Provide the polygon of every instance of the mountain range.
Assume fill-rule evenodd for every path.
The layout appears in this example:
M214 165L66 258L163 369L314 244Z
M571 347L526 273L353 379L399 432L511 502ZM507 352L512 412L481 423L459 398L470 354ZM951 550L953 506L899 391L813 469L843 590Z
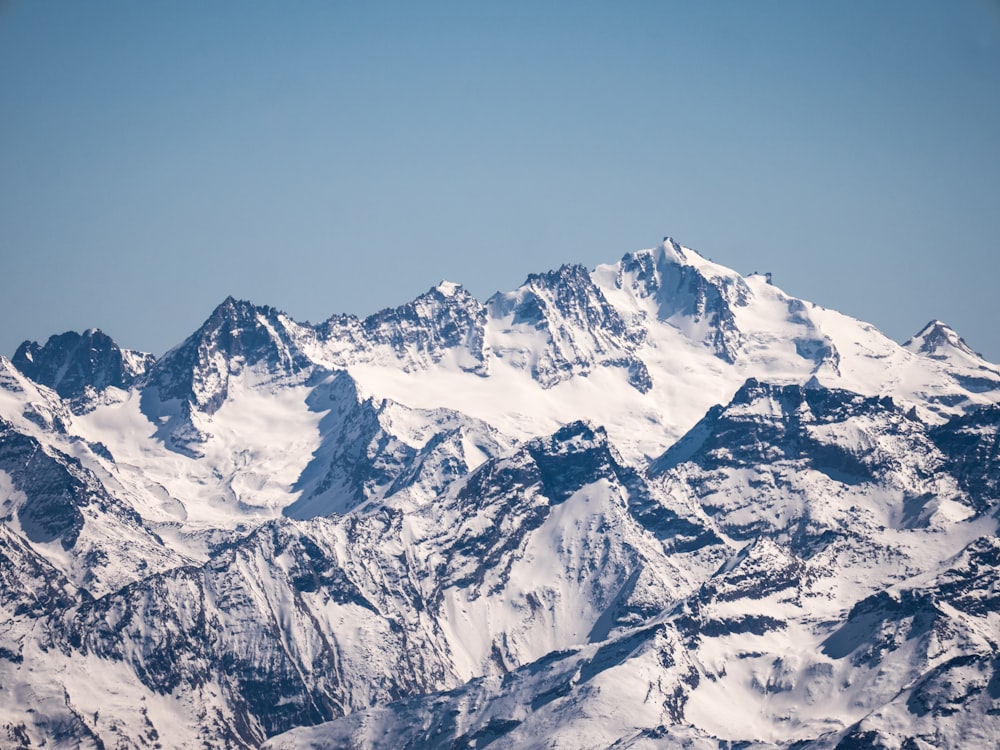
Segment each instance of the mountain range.
M521 287L481 302L456 283L442 282L407 304L361 318L340 314L318 324L297 322L279 310L228 297L187 339L160 357L124 349L95 329L22 344L10 360L0 356L0 747L7 748L738 748L989 748L1000 742L1000 372L938 320L901 345L862 321L790 296L761 274L742 275L667 239L593 271L577 264L529 276Z

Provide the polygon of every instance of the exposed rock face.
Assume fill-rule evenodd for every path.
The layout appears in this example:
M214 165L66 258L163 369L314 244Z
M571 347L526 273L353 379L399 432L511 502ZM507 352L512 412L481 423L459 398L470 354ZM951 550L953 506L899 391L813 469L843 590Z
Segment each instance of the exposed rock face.
M293 323L274 308L257 306L230 297L218 306L202 327L178 347L165 354L150 371L144 385L148 389L154 389L160 401L178 400L205 414L211 415L220 408L227 396L230 377L247 367L257 367L274 376L293 374L311 367L311 363L297 348L291 330Z
M937 359L946 359L950 356L961 355L972 357L978 356L953 329L940 321L933 320L914 336L903 344L904 347L923 355Z
M72 471L64 456L62 461L48 454L37 441L16 431L10 424L0 420L0 470L6 472L13 489L23 495L23 500L16 504L16 515L22 532L32 542L59 542L64 549L71 549L75 544L84 522L79 506L88 502L87 492L89 488L76 472ZM9 496L5 502L8 510L15 503Z
M980 510L985 510L988 505L1000 497L1000 408L990 407L978 410L967 415L956 417L930 431L930 436L936 445L951 461L950 471L973 500L980 504Z
M643 331L629 325L609 302L583 265L565 265L557 271L530 275L524 284L512 293L494 295L487 303L491 317L501 322L512 340L496 347L496 355L529 366L531 374L543 387L549 388L572 377L587 374L597 367L621 367L627 371L629 383L641 392L647 392L651 386L648 372L642 361L634 356L634 350L644 337ZM516 345L518 332L535 332L541 337L541 350Z
M152 366L155 359L153 355L121 349L109 336L96 329L89 329L82 334L70 332L50 337L44 346L32 341L23 341L11 361L20 371L37 382L53 389L64 398L83 397L88 387L99 391L110 386L127 389Z
M410 367L426 362L437 363L449 349L459 352L459 364L462 369L484 375L488 366L488 352L484 338L487 315L485 307L462 287L448 282L443 282L409 303L397 308L384 310L365 319L360 325L365 338L374 345L386 344Z
M631 290L635 293L656 300L657 314L661 320L671 321L703 331L703 341L722 359L732 364L738 356L743 338L735 319L733 308L747 306L750 295L750 289L738 278L719 276L708 276L695 265L688 263L688 253L670 238L665 238L663 245L655 250L642 251L625 255L619 265L618 284Z

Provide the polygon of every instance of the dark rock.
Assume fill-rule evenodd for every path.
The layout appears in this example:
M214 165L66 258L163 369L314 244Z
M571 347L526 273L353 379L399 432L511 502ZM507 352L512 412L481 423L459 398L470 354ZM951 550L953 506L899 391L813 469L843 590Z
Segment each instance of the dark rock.
M13 356L12 364L34 381L51 388L64 398L76 398L84 395L88 386L100 391L110 386L126 389L147 371L156 359L152 355L122 350L112 339L98 329L89 329L82 334L71 332L51 336L44 346L32 341L24 341Z

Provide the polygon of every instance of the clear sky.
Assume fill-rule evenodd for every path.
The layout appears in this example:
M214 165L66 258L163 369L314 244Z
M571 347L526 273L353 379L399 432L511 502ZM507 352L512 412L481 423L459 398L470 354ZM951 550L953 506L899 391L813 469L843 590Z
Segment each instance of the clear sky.
M410 300L443 278L460 282L480 298L518 286L527 274L575 261L592 266L656 243L666 234L741 272L769 271L785 291L871 322L901 341L932 318L944 319L993 362L1000 361L1000 8L998 0L651 2L249 2L0 0L0 353L10 356L20 340L98 326L125 346L160 353L184 339L229 294L283 309L299 320L319 321L341 311L363 315Z

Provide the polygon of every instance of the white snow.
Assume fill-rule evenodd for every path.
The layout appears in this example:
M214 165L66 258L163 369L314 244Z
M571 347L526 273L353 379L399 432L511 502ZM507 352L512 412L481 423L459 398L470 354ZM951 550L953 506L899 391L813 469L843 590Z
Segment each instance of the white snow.
M150 573L204 561L219 541L240 539L290 508L346 513L282 525L310 538L365 600L339 600L323 587L302 591L289 581L303 560L266 544L238 546L226 571L205 577L205 600L225 637L253 652L262 627L273 628L297 669L332 649L347 711L389 701L385 686L409 657L436 670L425 689L456 689L275 740L273 747L326 746L327 737L399 738L454 708L456 736L500 719L524 722L495 740L495 748L536 746L547 733L566 747L655 746L642 730L669 727L664 746L718 747L721 740L779 743L835 731L872 716L903 724L899 697L925 669L963 651L944 636L908 642L877 668L826 655L821 645L857 602L876 592L929 582L974 538L996 534L996 518L977 515L956 479L938 471L943 457L924 439L867 417L820 425L804 404L797 415L809 438L861 461L881 457L876 480L842 477L771 449L760 466L707 470L684 462L649 482L656 502L714 533L723 543L702 550L664 555L671 538L659 539L630 514L626 490L608 478L590 482L560 502L519 486L516 499L540 518L473 584L460 578L483 562L460 543L493 533L506 541L516 521L504 506L460 500L454 468L488 469L492 458L511 460L523 443L581 419L606 430L612 446L639 474L717 404L726 404L745 381L832 387L891 399L929 424L1000 400L1000 369L970 352L952 330L935 323L902 347L865 323L790 296L758 275L743 276L670 241L644 252L658 267L700 274L671 311L618 263L596 267L588 304L603 296L625 323L623 331L589 329L540 285L498 296L488 310L481 350L471 336L445 350L366 343L357 323L327 341L307 326L257 315L287 363L304 351L315 370L282 377L216 350L206 362L191 405L161 402L152 417L143 411L143 392L108 389L74 411L50 389L32 383L0 356L0 416L21 432L80 461L106 489L114 507L86 506L80 547L67 551L57 542L28 545L74 584L85 582L87 550L111 550L88 591L99 596ZM0 660L0 723L25 724L35 745L44 740L32 711L56 717L75 711L94 730L141 736L149 722L178 732L161 742L182 748L200 742L195 726L210 727L229 710L224 686L211 681L164 696L142 684L128 663L41 648L45 633L0 611L0 637L24 645L23 662ZM369 406L385 444L421 457L408 486L388 497L393 476L369 481L365 501L355 509L347 497L302 498L323 480L338 422ZM698 600L702 621L732 623L751 616L771 626L687 640L673 623L690 596L710 579L716 593ZM946 611L977 650L995 642L997 617L972 618L953 608ZM700 307L699 290L712 289L726 309L731 363L713 345L719 322ZM16 511L26 498L0 470L0 514L11 533L21 534ZM607 614L625 590L657 614L623 627ZM602 647L655 626L612 665L587 672ZM737 418L779 420L784 407L773 398L732 409ZM544 302L545 324L514 323L513 310L531 294ZM788 584L755 596L740 592L746 580L792 570ZM807 530L827 540L801 561L787 550L795 534ZM646 392L630 383L629 365L643 364L653 385ZM195 624L194 583L191 592L180 612L181 631ZM188 454L170 448L171 429L193 437ZM686 697L681 722L665 708L678 691ZM522 672L511 671L562 650L566 657ZM115 503L139 513L146 527L115 514ZM447 298L461 294L460 285L443 280L435 289ZM198 408L224 390L227 398L211 415ZM345 371L353 380L341 394L331 384ZM122 353L136 371L144 365L141 353ZM392 462L367 444L363 458ZM923 344L933 335L945 342L931 352ZM972 685L979 676L968 670L955 678ZM111 611L107 625L122 625L123 612ZM145 640L129 643L141 663Z

